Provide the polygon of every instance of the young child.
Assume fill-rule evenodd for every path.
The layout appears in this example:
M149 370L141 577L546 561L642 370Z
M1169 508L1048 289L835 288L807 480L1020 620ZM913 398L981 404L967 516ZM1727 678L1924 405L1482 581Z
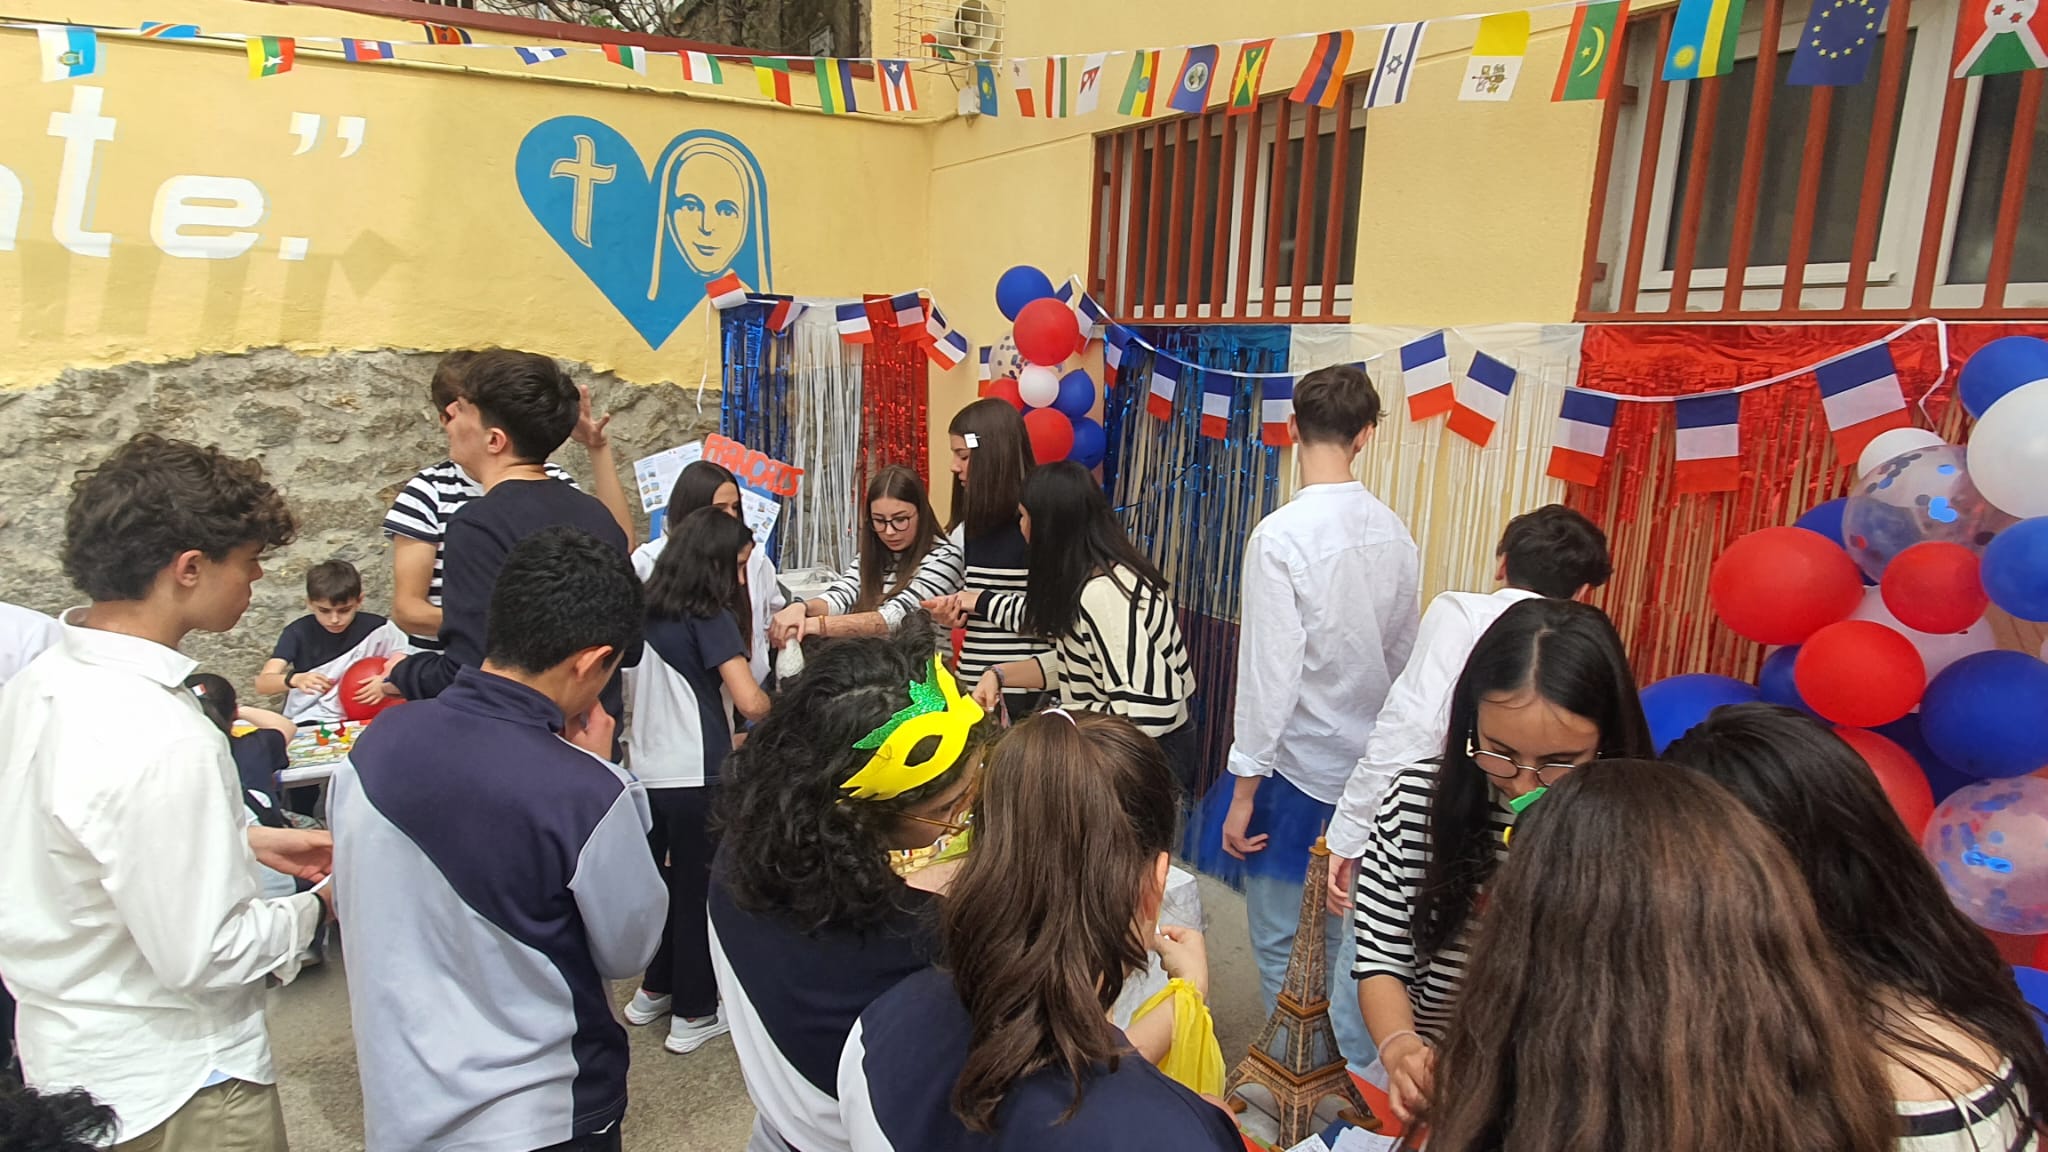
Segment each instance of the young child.
M306 600L310 613L287 624L255 682L259 693L286 696L282 715L300 726L339 722L345 717L339 687L346 670L361 659L385 657L407 649L406 633L380 615L362 612L362 581L356 568L345 560L331 559L307 570ZM361 703L372 703L383 694L380 677L363 687Z

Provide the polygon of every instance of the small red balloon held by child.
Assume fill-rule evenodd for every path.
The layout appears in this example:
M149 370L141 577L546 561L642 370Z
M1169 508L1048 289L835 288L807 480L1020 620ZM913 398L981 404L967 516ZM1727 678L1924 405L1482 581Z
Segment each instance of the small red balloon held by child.
M384 696L369 705L359 703L355 698L368 681L384 679L390 663L389 657L375 656L356 661L343 673L337 695L345 718L350 721L366 722L391 705L399 702L396 697Z

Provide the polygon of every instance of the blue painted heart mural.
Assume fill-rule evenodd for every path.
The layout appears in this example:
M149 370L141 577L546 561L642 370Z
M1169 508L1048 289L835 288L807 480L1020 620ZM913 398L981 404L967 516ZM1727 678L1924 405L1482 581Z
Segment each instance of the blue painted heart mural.
M659 348L687 316L706 300L705 285L731 270L753 291L772 290L767 187L761 168L749 149L729 134L703 129L682 133L667 144L650 173L634 146L608 125L586 117L566 116L548 120L528 131L519 148L515 168L520 193L536 221L652 348Z

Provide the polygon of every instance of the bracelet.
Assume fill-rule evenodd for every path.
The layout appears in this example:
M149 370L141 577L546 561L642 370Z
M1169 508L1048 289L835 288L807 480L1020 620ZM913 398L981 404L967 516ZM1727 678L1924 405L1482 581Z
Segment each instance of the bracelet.
M989 670L997 681L999 688L1006 688L1006 680L998 665L992 665Z
M1382 1054L1396 1040L1406 1037L1414 1037L1426 1047L1430 1046L1430 1042L1413 1029L1404 1029L1395 1032L1378 1043L1376 1047Z

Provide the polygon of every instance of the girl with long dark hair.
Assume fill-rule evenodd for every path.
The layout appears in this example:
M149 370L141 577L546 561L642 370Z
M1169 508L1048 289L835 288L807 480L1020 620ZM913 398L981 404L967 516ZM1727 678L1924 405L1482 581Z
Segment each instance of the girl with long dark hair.
M964 551L966 589L985 593L1025 592L1029 568L1029 544L1020 529L1023 488L1036 463L1020 414L1009 402L992 397L974 401L955 415L949 425L953 480L951 539ZM957 665L961 680L973 685L991 666L1035 658L1049 649L1044 640L1003 627L984 614L953 613L939 610L941 624L964 627L964 640ZM1012 693L1009 700L1011 713L1020 715L1030 710L1037 694Z
M1760 703L1721 708L1667 749L1666 758L1700 772L1729 790L1778 837L1802 873L1824 929L1844 963L1850 988L1882 1060L1905 1127L1900 1149L1921 1152L2032 1148L2048 1118L2048 1057L2037 1013L2028 1006L1992 944L1950 901L1935 871L1895 814L1863 758L1825 726L1796 711Z
M1649 1152L1893 1152L1899 1131L1877 1056L1868 1044L1855 999L1796 871L1780 844L1741 803L1699 775L1654 762L1595 763L1565 776L1516 829L1509 857L1491 888L1467 984L1443 1043L1433 1102L1426 1112L1429 1152L1502 1152L1506 1150Z
M634 568L644 583L651 578L656 562L682 519L702 508L711 507L736 520L743 520L743 497L737 479L727 468L709 461L698 460L686 466L678 476L665 507L665 530L636 549L633 555ZM769 670L768 628L773 615L787 604L779 586L777 570L765 547L757 545L749 555L746 579L751 625L748 631L750 643L750 667L757 682L766 682Z
M646 583L646 652L630 678L634 722L629 743L631 769L646 787L652 818L649 843L669 890L667 929L638 991L623 1013L630 1024L644 1025L671 1014L667 1051L686 1055L729 1029L719 1007L706 936L705 908L713 846L708 820L718 793L722 767L734 742L733 709L753 721L766 716L770 704L750 666L748 562L756 542L743 522L715 507L706 505L679 520Z
M777 614L771 627L771 642L776 648L813 636L836 637L888 634L897 630L925 601L958 592L964 579L962 552L946 535L929 503L925 486L912 469L892 464L876 472L866 490L864 525L857 557L821 596L789 606Z
M839 1066L840 1102L856 1152L937 1152L971 1148L1145 1152L1239 1152L1243 1142L1228 1114L1169 1079L1141 1057L1108 1017L1125 981L1146 968L1148 948L1158 947L1198 985L1207 983L1197 935L1179 928L1163 943L1157 925L1177 832L1180 790L1156 743L1120 717L1055 710L1029 719L1005 736L992 755L975 813L978 841L954 881L943 910L944 967L904 981L866 1011L847 1042Z
M1389 1098L1403 1120L1414 1115L1430 1097L1435 1050L1463 982L1481 894L1504 856L1517 808L1576 768L1600 758L1652 756L1653 747L1620 638L1603 612L1576 602L1539 599L1514 604L1482 635L1453 691L1442 762L1401 772L1381 802L1360 865L1355 889L1358 991L1361 1009L1387 1073Z
M847 1034L870 1001L935 958L935 899L965 845L983 749L997 729L934 656L936 637L928 625L915 622L893 637L837 640L819 646L727 765L709 905L714 965L741 1065L758 1113L755 1147L833 1152L849 1147L837 1099L837 1064Z

